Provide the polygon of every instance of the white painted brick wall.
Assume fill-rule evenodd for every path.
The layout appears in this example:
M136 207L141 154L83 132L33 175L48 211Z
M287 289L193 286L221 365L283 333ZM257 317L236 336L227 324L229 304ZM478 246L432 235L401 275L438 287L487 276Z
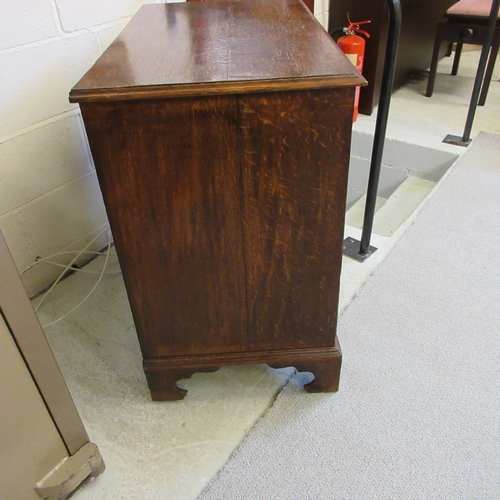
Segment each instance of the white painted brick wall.
M117 37L124 28L130 19L131 18L125 18L114 23L103 27L96 28L96 33L98 36L103 50L106 50L109 46Z
M53 190L15 210L9 211L0 218L0 226L20 272L34 262L37 256L47 256L69 248L82 249L96 230L106 222L106 218L99 188L95 175L91 173ZM48 285L56 278L60 271L46 267L39 267L44 271L42 275L28 273L23 280L29 294L33 295ZM104 237L93 249L102 248Z
M51 0L0 0L0 50L42 40L56 36L59 34L51 4Z
M57 11L64 31L69 32L85 29L91 26L102 25L133 15L144 2L141 0L104 0L94 1L56 0Z
M9 97L0 102L0 137L14 133L32 125L57 116L76 107L68 102L69 91L85 72L95 61L101 53L98 34L85 32L77 35L53 38L47 42L26 46L16 50L12 49L0 52L0 66L2 70L0 81L0 95Z
M329 0L315 0L314 7L314 13L315 15L320 14L326 12L328 12L329 8Z
M0 149L0 166L2 164L0 208L0 213L4 214L21 206L77 178L89 173L92 169L86 149L86 143L82 140L79 117L74 114L69 114L63 118L34 129L5 142Z
M327 30L328 28L329 0L315 0L314 7L314 14L322 26Z
M0 5L0 158L0 225L20 271L31 264L37 256L44 256L66 249L81 249L107 221L102 200L79 113L78 106L69 104L68 95L71 89L118 34L144 0L28 0L1 0ZM57 277L58 269L40 266L25 276L24 281L30 294L36 293ZM102 236L91 249L100 249L106 240Z
M54 252L54 246L52 240L47 240L46 235L51 233L59 244L56 249L62 248L60 242L64 241L73 242L81 239L95 230L103 220L103 204L95 201L101 201L101 196L97 181L93 174L88 174L46 194L33 202L27 204L20 209L9 212L3 219L6 238L14 231L21 231L21 237L15 245L9 244L14 252L23 248L28 249L24 257L19 259L21 266L26 266L33 262L37 255L46 255ZM87 208L82 212L81 207Z

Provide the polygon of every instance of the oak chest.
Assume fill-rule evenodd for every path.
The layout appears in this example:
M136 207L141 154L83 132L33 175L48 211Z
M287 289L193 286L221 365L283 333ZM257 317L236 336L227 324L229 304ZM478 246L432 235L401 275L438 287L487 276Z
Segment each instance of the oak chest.
M167 400L185 397L175 383L197 371L211 371L228 364L266 363L274 367L291 366L316 374L309 391L337 390L342 356L336 338L337 312L354 87L364 82L300 0L223 0L143 6L119 36L70 93L71 102L79 102L143 354L145 371L153 400Z

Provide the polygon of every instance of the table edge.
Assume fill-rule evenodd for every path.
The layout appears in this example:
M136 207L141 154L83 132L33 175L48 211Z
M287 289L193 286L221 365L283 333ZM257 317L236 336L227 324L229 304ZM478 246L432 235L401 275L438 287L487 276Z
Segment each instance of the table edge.
M359 74L353 74L289 79L255 80L231 82L209 82L190 84L177 84L135 87L129 87L106 89L80 89L72 88L69 99L71 103L75 103L95 101L110 101L137 100L161 98L192 97L197 97L213 95L222 95L256 93L283 91L324 89L328 88L366 86L368 82Z

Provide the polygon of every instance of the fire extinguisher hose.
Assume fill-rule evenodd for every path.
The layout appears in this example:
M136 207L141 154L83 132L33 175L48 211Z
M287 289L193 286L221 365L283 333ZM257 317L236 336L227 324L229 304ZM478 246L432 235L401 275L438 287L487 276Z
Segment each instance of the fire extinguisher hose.
M361 34L370 39L370 35L367 31L360 29L361 24L362 25L371 23L371 20L362 21L353 23L350 19L349 13L347 13L348 25L349 26L337 28L329 33L332 38L336 36L341 33L346 34Z

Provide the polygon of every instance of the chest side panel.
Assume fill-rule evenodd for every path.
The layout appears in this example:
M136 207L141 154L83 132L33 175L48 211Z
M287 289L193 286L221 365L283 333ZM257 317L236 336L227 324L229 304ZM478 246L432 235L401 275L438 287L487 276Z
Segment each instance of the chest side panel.
M83 116L111 225L144 357L241 351L246 344L245 290L242 242L240 165L237 153L236 99L224 98L200 98L100 103L87 103L82 105Z
M247 266L247 282L250 350L277 349L332 346L335 338L350 142L353 89L335 89L331 90L281 93L248 96L241 99L245 261Z

